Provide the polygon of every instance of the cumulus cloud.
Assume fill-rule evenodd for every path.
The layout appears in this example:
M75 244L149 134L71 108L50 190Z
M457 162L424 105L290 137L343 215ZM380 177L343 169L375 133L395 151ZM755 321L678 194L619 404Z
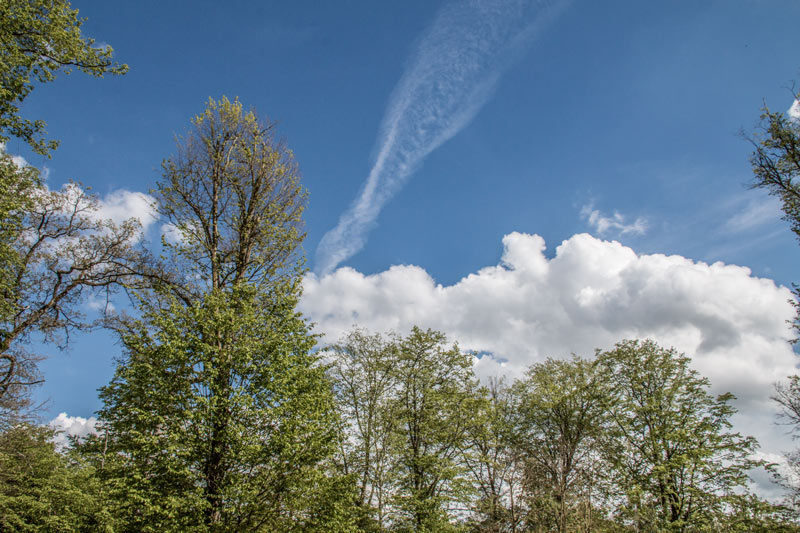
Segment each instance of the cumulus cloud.
M109 219L117 223L121 223L126 220L132 218L138 219L142 226L142 230L146 232L151 225L155 222L157 215L153 208L155 200L152 196L141 192L117 189L100 198L99 208L95 215L101 219Z
M405 334L414 324L443 331L463 348L485 354L476 361L476 372L483 377L497 375L520 376L529 365L549 357L566 357L573 353L590 357L596 349L608 349L621 339L648 338L692 356L693 367L711 380L714 393L729 391L738 396L737 430L758 437L767 452L780 453L791 446L784 432L773 425L775 409L769 398L774 382L794 373L797 360L787 340L793 335L786 321L794 316L790 290L767 279L755 278L747 267L719 263L707 264L676 255L640 255L618 242L601 240L587 234L574 235L560 244L552 258L545 257L545 241L539 236L512 232L503 239L504 250L500 264L483 268L446 287L438 283L419 266L396 266L370 276L345 267L321 277L310 273L305 279L301 310L311 318L326 342L333 342L355 325L382 332L393 330Z
M587 204L581 210L581 218L585 219L590 226L601 236L609 234L612 230L615 231L620 235L630 234L637 235L643 235L647 229L647 222L643 217L638 217L631 223L626 223L626 217L616 211L610 216L606 216L600 211L594 208L593 204Z
M451 2L440 11L431 26L422 37L391 97L380 129L375 162L359 195L347 211L342 214L337 225L323 236L316 253L316 270L324 275L361 249L385 202L395 194L429 154L468 125L493 93L497 80L563 2L528 2L521 0L472 0L465 2Z
M78 416L70 416L63 412L48 423L50 427L59 432L55 439L56 444L61 450L69 444L68 436L81 437L86 437L92 434L96 434L96 428L97 420L95 417L85 418Z

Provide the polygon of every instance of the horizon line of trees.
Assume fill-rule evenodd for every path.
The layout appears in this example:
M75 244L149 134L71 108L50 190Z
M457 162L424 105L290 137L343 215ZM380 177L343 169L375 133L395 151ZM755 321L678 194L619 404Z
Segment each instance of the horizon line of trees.
M75 184L57 192L46 189L35 167L19 167L7 153L0 154L0 518L3 531L156 531L160 532L291 531L445 532L450 531L799 531L797 506L767 503L749 490L748 471L771 466L753 458L757 441L731 431L732 395L710 396L708 380L689 367L689 357L646 340L626 340L592 358L551 359L532 365L524 376L510 384L497 380L481 385L473 372L473 355L448 342L443 333L414 327L408 334L374 334L356 329L334 346L317 352L308 321L297 312L303 271L303 212L307 199L292 153L275 135L274 124L224 97L209 102L165 162L155 191L157 215L180 237L152 250L139 238L135 219L119 224L97 218L98 201ZM90 75L125 74L127 66L112 62L110 47L98 48L80 33L81 20L66 0L8 0L0 8L0 142L17 137L46 156L58 145L45 137L44 122L20 117L20 105L34 87L73 67ZM36 355L27 349L32 336L65 343L71 332L101 326L114 330L123 349L112 381L101 389L98 433L58 451L51 430L34 424L29 391L40 381ZM787 217L794 222L799 194L792 180L800 174L800 125L765 109L765 137L755 141L755 184L781 197ZM106 315L100 323L89 323L80 311L86 295L124 291L131 297L134 314ZM800 385L796 376L774 396L790 422L800 427ZM790 466L800 472L800 459L789 457Z

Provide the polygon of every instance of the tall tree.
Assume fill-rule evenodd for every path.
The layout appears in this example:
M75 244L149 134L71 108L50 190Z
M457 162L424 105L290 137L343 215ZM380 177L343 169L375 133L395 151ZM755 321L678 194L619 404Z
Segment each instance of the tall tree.
M603 481L605 428L606 391L592 362L575 357L571 360L550 359L532 366L523 379L517 381L512 388L512 408L514 424L513 439L515 446L525 463L526 475L526 493L531 510L528 520L530 526L562 532L593 529L592 510L602 502L594 500Z
M163 175L155 192L158 210L173 231L174 239L163 241L171 263L164 265L175 277L168 287L175 295L188 304L202 297L206 292L247 283L264 292L280 285L296 283L303 261L300 245L304 237L302 215L307 199L292 152L280 141L274 138L274 124L262 121L251 111L246 111L240 103L223 97L220 101L209 100L206 110L192 119L192 129L178 144L176 154L163 163Z
M361 529L384 531L388 523L389 501L392 494L392 441L396 430L394 394L396 387L396 368L398 360L398 346L394 338L385 338L379 334L371 335L361 330L353 330L327 352L331 362L329 372L333 382L337 401L342 417L344 435L340 457L343 474L355 476L357 485L357 502L363 515L360 525Z
M796 237L800 240L800 119L789 116L785 113L772 111L765 105L762 109L760 126L751 139L754 149L750 159L753 173L752 187L763 189L780 200L784 218L789 224ZM797 312L794 322L795 332L800 334L800 288L794 286L795 299L793 303ZM794 94L795 99L800 98L800 94Z
M111 484L128 528L144 531L285 531L324 530L347 524L336 523L337 515L324 506L347 500L348 492L324 467L337 445L336 415L328 381L310 351L314 343L303 320L294 311L296 294L263 296L246 284L227 291L211 291L201 300L187 307L175 300L168 310L147 307L143 320L121 337L127 353L110 384L102 389L100 419L107 434L106 456L111 455L102 474Z
M17 137L28 143L35 152L45 155L57 147L57 141L45 139L45 123L42 119L31 120L19 116L20 106L37 84L53 81L59 72L69 73L72 68L96 77L101 77L105 74L124 74L128 69L127 65L115 63L112 59L113 50L109 45L97 46L94 40L82 35L81 28L84 19L78 18L78 13L66 0L4 0L0 5L0 143L5 143L11 137Z
M790 116L786 113L772 111L765 105L762 109L760 126L751 139L754 149L751 159L753 174L752 187L764 189L781 201L781 206L784 216L794 234L800 240L800 119ZM781 410L780 417L796 431L800 426L800 375L788 376L788 383L776 383L772 399L777 402ZM797 502L800 495L800 486L792 479L796 476L787 477L778 475L778 479L789 491L789 501L795 509L800 508ZM800 330L800 288L796 283L793 287L796 314L793 323L796 337L792 340L797 343ZM787 459L790 469L795 473L800 472L800 450L787 454ZM795 103L800 99L800 94L794 93Z
M463 462L470 475L476 497L470 522L474 529L488 533L513 532L521 530L526 507L523 497L524 460L513 444L515 430L513 422L513 405L509 388L499 379L493 379L480 391L483 397L473 404L473 422L468 428L466 441L462 456Z
M23 140L37 153L48 156L58 141L47 140L44 121L20 118L20 106L37 84L52 81L58 72L69 73L72 67L99 78L105 73L124 74L128 66L113 63L111 47L96 47L93 40L81 35L82 20L65 0L7 0L0 3L0 218L3 222L0 229L0 422L4 423L24 410L32 384L40 381L36 363L38 356L26 352L23 341L35 330L50 336L56 329L67 331L78 324L75 304L81 292L90 287L113 287L127 268L121 268L123 242L131 232L133 223L118 227L104 226L89 214L95 201L74 189L63 193L49 191L40 183L37 169L19 165L6 153L3 145L13 136Z
M726 503L738 491L746 488L748 470L761 465L751 457L758 445L754 438L731 432L730 418L737 411L729 404L734 398L729 392L713 398L708 392L709 382L689 367L689 358L673 349L663 349L652 341L622 341L612 350L598 355L602 378L612 388L608 407L616 449L611 456L620 494L625 497L621 515L638 527L647 530L677 530L711 528L724 512Z
M294 311L300 288L301 214L305 198L291 153L271 138L271 128L234 100L210 101L204 113L194 118L192 131L178 144L178 154L164 163L164 178L158 188L159 208L180 237L165 243L166 271L141 298L142 319L121 325L121 339L126 353L111 384L102 390L101 422L107 434L86 450L93 448L130 528L145 531L265 531L348 530L350 491L328 469L337 444L338 426L330 384L312 351L314 340L305 321Z
M441 333L414 327L409 335L400 340L396 374L397 402L395 414L398 434L396 456L398 490L395 499L399 514L398 523L399 528L419 532L447 531L452 525L452 506L463 505L471 488L466 481L460 455L465 446L468 428L474 423L473 414L478 401L476 380L472 368L472 355L462 352L456 344L448 348L445 336Z

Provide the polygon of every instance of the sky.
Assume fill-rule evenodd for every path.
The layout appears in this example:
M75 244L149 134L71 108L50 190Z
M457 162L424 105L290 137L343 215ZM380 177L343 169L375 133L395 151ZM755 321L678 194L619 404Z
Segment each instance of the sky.
M86 19L83 33L113 47L117 59L131 66L126 76L98 80L74 74L37 88L24 104L23 115L46 120L50 135L62 141L51 160L30 154L21 142L10 140L5 149L46 170L51 189L76 179L99 194L107 217L140 216L149 240L157 241L161 225L149 209L147 193L159 177L160 164L209 98L235 97L273 121L296 156L309 196L304 247L309 267L300 308L329 343L357 324L374 331L406 332L415 324L444 331L464 349L475 350L477 374L519 376L527 366L548 357L588 356L625 338L650 338L691 355L693 367L710 378L713 393L731 391L738 397L735 429L757 437L768 460L795 446L785 428L774 424L773 383L796 371L797 358L789 344L790 293L800 250L774 199L749 187L751 146L744 137L756 128L762 106L787 112L793 104L792 82L800 79L796 1L506 1L166 2L75 2ZM36 393L46 420L80 434L100 405L96 390L110 380L120 347L109 333L78 335L66 353L46 346L45 383ZM771 490L764 475L758 481L763 493Z

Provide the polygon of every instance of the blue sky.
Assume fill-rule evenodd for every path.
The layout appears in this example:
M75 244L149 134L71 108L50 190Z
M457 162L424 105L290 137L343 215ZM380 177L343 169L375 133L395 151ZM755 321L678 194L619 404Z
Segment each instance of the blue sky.
M800 5L795 1L521 2L518 13L483 2L364 1L324 2L72 2L88 18L84 33L113 46L118 59L131 65L128 76L96 80L72 74L35 90L26 103L24 114L47 119L49 133L63 143L50 161L31 155L16 141L6 148L48 168L51 188L76 178L107 200L122 191L146 193L158 178L160 162L174 151L174 136L186 130L209 97L232 96L279 123L279 130L295 154L311 197L306 215L309 276L303 309L331 339L356 320L373 329L406 328L413 323L443 329L467 348L495 353L497 368L519 369L548 355L589 354L627 336L652 336L697 356L697 367L711 374L729 365L735 377L710 375L717 385L732 388L742 400L742 427L763 437L783 439L757 415L768 405L769 384L795 367L794 354L781 341L790 314L784 287L795 281L800 249L772 200L748 187L750 146L739 134L754 130L762 103L783 111L792 104L791 83L800 76L797 27ZM68 353L54 352L43 365L47 382L39 392L48 419L61 412L87 417L99 406L95 390L109 380L120 348L103 332L78 338ZM417 145L414 170L398 184L373 221L366 220L363 246L337 264L317 248L358 196L386 144L386 128L399 122L400 145ZM422 108L437 141L414 138ZM502 343L515 329L544 332ZM602 318L576 312L569 303L605 312ZM504 300L494 281L515 287ZM463 66L466 78L443 83ZM384 179L398 178L397 166L384 171ZM718 261L751 269L712 267ZM746 384L751 373L760 372L756 386ZM512 308L506 306L515 294L525 296ZM783 444L763 445L771 454ZM494 28L496 35L475 34Z

